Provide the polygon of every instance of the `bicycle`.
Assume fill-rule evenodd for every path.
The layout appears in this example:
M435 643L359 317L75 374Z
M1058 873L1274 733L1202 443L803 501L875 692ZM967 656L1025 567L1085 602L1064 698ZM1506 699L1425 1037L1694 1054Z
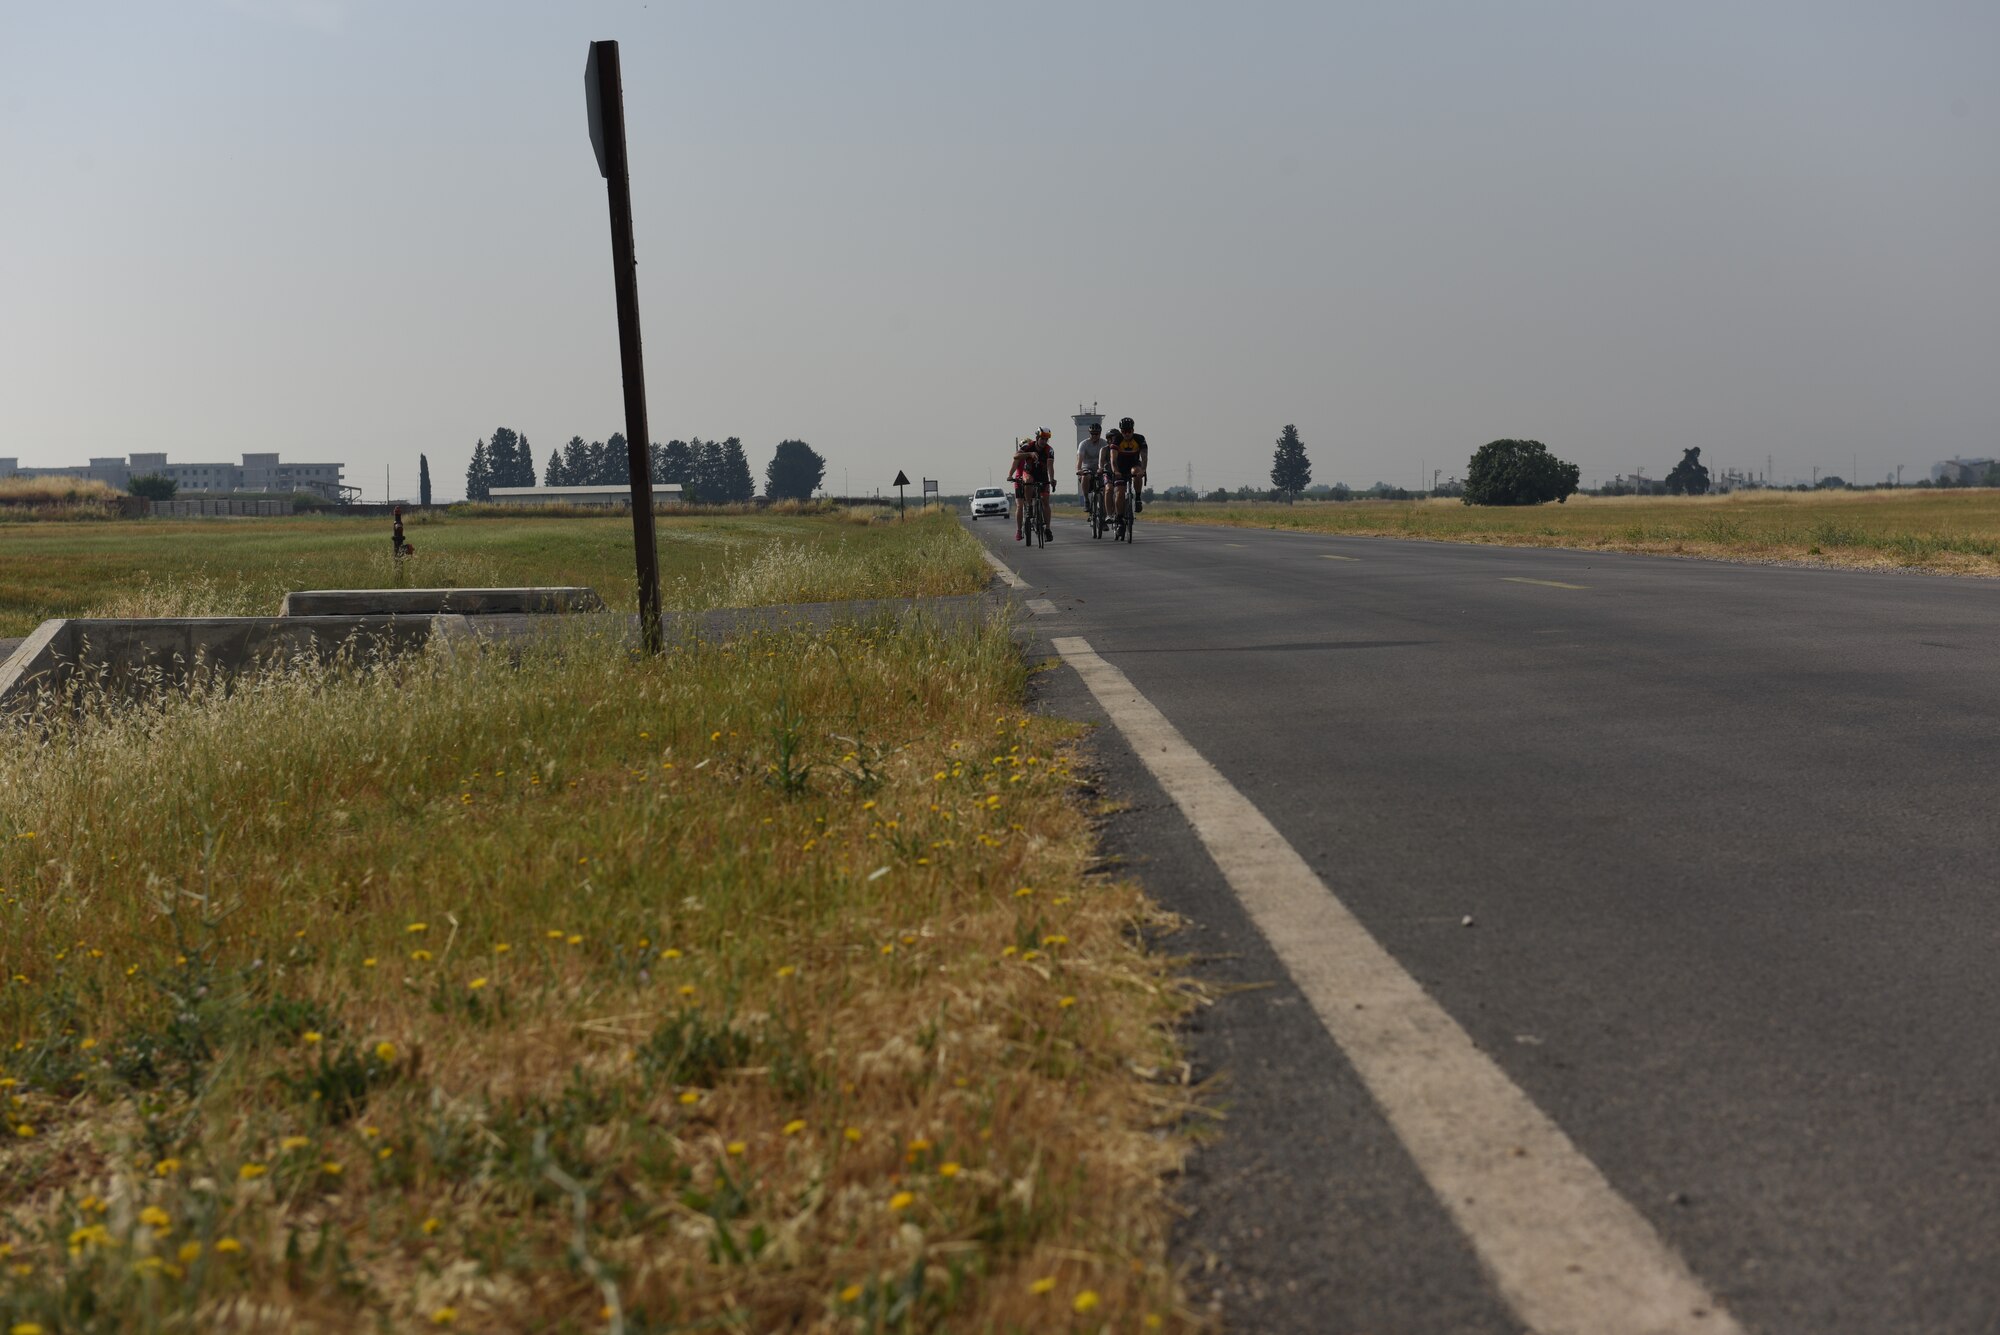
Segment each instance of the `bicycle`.
M1101 479L1096 473L1085 475L1086 483L1082 488L1087 520L1094 539L1102 539L1108 526L1104 511L1103 487Z
M1123 480L1117 516L1114 521L1116 529L1115 540L1129 543L1134 540L1133 535L1136 519L1136 504L1138 491L1142 485L1140 475L1135 474Z
M1048 528L1042 517L1041 488L1027 482L1017 482L1015 488L1015 513L1017 520L1017 531L1022 535L1026 546L1032 548L1039 541L1045 548L1048 538ZM1032 486L1036 499L1030 500L1027 494Z

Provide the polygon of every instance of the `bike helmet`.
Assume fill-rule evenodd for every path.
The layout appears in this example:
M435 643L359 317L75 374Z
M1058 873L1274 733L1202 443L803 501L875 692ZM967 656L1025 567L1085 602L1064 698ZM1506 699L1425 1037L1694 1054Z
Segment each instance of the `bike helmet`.
M1037 433L1037 439L1051 437L1052 433L1049 428L1040 428Z
M1132 432L1135 426L1134 419L1128 416L1120 419L1119 428L1122 432L1127 433Z

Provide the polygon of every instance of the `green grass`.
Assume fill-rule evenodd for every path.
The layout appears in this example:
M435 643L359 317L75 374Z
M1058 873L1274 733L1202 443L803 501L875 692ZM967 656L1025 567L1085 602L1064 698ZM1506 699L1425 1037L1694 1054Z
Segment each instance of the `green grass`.
M0 635L19 636L48 617L275 614L285 592L310 588L575 584L594 586L613 608L635 608L635 564L630 523L620 518L461 518L419 515L405 530L418 555L399 569L390 558L386 520L301 516L273 519L45 523L14 526L0 535ZM842 515L662 516L657 523L663 598L669 610L975 592L988 580L977 549L949 515L931 512L899 525Z
M684 645L650 661L579 632L521 657L435 654L364 672L305 670L131 708L48 717L0 754L0 1330L258 1329L705 1330L1089 1330L1184 1326L1165 1259L1163 1181L1180 1163L1185 1096L1150 1073L1171 1068L1179 992L1137 941L1152 914L1134 888L1088 879L1092 845L1066 760L1073 728L1019 714L1025 669L1004 627L949 632L881 626Z
M1196 504L1163 502L1148 506L1145 519L1160 522L1202 523L1432 540L1601 549L1876 567L1903 567L1964 574L2000 575L2000 490L1904 490L1869 492L1745 492L1713 497L1572 497L1566 504L1531 507L1468 507L1455 500Z

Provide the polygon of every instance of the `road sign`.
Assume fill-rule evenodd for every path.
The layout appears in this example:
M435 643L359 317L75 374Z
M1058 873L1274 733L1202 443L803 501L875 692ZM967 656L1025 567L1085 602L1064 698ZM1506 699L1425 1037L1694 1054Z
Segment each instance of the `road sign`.
M893 484L897 487L899 494L898 502L899 520L902 516L905 504L903 490L910 483L904 471L899 469L897 476Z
M937 480L925 478L922 484L922 493L926 498L939 495L939 484Z

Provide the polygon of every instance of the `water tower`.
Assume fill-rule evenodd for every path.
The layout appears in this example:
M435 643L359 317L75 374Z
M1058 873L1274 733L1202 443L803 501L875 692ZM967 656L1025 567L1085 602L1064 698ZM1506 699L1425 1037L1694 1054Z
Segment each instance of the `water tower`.
M1090 430L1093 426L1101 426L1105 416L1098 411L1094 402L1087 412L1080 407L1078 413L1073 416L1079 445L1089 438Z

